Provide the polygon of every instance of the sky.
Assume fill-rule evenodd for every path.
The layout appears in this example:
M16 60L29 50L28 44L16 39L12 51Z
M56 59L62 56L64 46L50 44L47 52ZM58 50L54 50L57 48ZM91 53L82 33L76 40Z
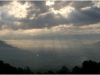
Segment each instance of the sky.
M100 2L98 1L51 1L53 2L47 1L0 1L0 39L13 46L20 48L24 50L28 50L33 52L36 51L42 51L42 50L46 51L46 52L51 50L62 54L63 55L65 51L72 53L76 53L75 57L76 55L77 57L78 53L81 53L86 54L81 57L81 59L82 61L86 59L92 59L93 53L95 54L100 55L98 54L99 50L95 52L95 49L100 48L100 47L94 45L99 42L100 45ZM91 57L88 57L89 53ZM97 59L96 60L99 60L99 56ZM92 50L87 50L88 48ZM92 55L91 53L92 51Z

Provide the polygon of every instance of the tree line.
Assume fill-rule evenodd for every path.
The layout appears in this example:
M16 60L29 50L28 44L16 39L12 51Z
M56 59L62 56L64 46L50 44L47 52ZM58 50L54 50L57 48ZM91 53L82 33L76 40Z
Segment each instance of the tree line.
M81 67L77 66L73 67L74 68L70 71L66 66L64 66L59 70L55 72L54 72L50 70L46 72L43 73L39 72L35 73L36 74L100 74L100 62L98 63L94 61L90 60L87 60L83 62ZM1 59L0 62L0 74L34 74L33 70L32 72L29 67L23 68L19 67L17 68L12 66L8 63L4 63Z

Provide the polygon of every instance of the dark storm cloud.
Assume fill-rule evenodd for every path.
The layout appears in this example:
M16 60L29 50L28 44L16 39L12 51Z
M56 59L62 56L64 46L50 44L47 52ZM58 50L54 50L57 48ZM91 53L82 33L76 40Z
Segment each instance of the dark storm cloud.
M82 8L89 7L93 6L94 3L91 1L73 1L71 6L75 8L76 10L80 10Z
M71 4L73 2L71 1L55 1L55 4L53 6L55 10L58 10L66 6Z
M52 12L48 9L50 9L49 6L46 6L46 2L44 1L29 1L29 2L31 5L31 7L27 8L27 13L28 11L26 18L16 18L12 15L9 15L6 11L1 13L2 19L9 21L15 22L18 21L16 22L21 22L21 25L18 27L13 28L15 27L13 26L15 25L7 26L12 28L11 29L23 29L42 28L47 27L49 28L63 24L74 24L72 25L77 26L88 25L98 23L100 22L100 8L94 7L93 6L93 2L91 1L81 1L83 2L79 1L72 2L70 1L58 1L54 3L56 4L50 7L52 7L56 10L58 10L64 7L69 5L75 8L75 10L74 10L70 13L69 13L67 18L66 16L66 18L61 15L62 14L56 14L56 15L53 13L49 13ZM92 7L86 10L81 10L81 8L85 8L86 7ZM36 15L33 17L35 18L31 20L29 19L33 16L31 15ZM19 3L24 4L26 3L22 1ZM41 15L43 15L41 14L47 14L43 16L39 16ZM59 18L55 18L58 16L59 16Z
M21 28L25 29L30 28L41 28L48 27L48 28L62 24L68 23L69 22L60 15L60 14L58 15L62 17L59 17L61 18L55 19L55 15L50 13L50 14L47 15L43 17L39 17L38 19L34 20L28 20L30 19L23 20L23 24ZM47 27L46 25L47 23ZM25 21L25 22L24 23L24 21Z
M12 1L0 1L0 6L3 6L8 4Z
M15 22L19 20L19 19L13 16L14 15L9 15L7 10L5 10L1 12L1 16L2 20L6 21L4 22L10 21L11 22Z
M29 11L29 13L28 13L29 15L32 14L32 12L36 12L35 14L38 16L39 14L44 13L48 11L48 7L46 6L46 2L45 1L29 1L30 4L31 4L31 7L26 10L31 10L31 11ZM38 12L36 12L39 9L39 11ZM33 10L35 8L36 10ZM31 12L31 13L30 12ZM29 13L30 13L30 14Z
M30 8L31 12L30 10L28 13L28 17L31 17L32 14L35 14L35 17L38 19L33 20L25 19L25 22L23 18L23 23L24 27L22 26L21 28L25 29L30 28L42 28L46 27L46 23L48 28L55 26L57 26L61 24L72 24L76 26L80 26L85 25L94 24L99 22L100 16L99 11L100 13L100 8L94 7L93 6L93 2L91 1L85 1L79 2L81 1L73 2L69 1L63 2L59 1L55 2L55 5L51 6L55 8L53 9L59 9L64 7L70 4L76 9L70 13L69 13L67 18L64 18L62 15L58 14L56 15L52 13L46 14L48 15L42 16L41 17L38 15L45 13L47 13L49 8L47 7L49 6L46 6L44 1L42 2L37 1L35 2L31 2L29 3L34 4L37 9L40 9L39 12L36 12L35 10L31 10L33 8ZM92 8L85 10L81 10L81 8L89 7L89 6ZM57 16L59 16L59 18L54 18ZM56 6L57 5L59 6Z
M15 16L9 15L6 11L2 11L4 12L1 12L1 17L2 19L0 21L0 29L14 29L15 30L20 28L17 26L18 25L13 22L18 22L19 19L14 17Z
M83 10L77 11L76 10L71 13L68 15L68 20L69 18L70 23L74 23L72 24L76 26L88 25L98 23L100 22L100 15L99 11L100 13L100 8L94 7L95 8L91 8L87 10Z
M26 1L18 1L19 3L24 4L25 4Z
M21 21L25 22L26 23L27 21L27 26L28 24L29 28L44 28L46 25L47 23L49 28L50 27L51 27L55 25L55 26L61 24L63 24L65 20L67 23L67 20L63 18L60 14L57 15L61 17L57 19L55 19L55 15L51 13L48 14L44 16L40 17L38 16L41 14L43 14L49 12L49 8L50 7L46 6L46 2L44 1L31 1L29 2L33 5L28 9L26 10L30 10L32 11L29 11L26 19L22 19ZM36 15L34 16L38 19L34 20L29 20L28 18L32 16L34 14ZM53 6L56 10L59 5L58 3L58 6L55 5ZM56 5L58 2L57 0L57 3L55 2ZM35 10L32 10L33 8ZM39 11L36 10L40 9L39 10ZM22 24L26 25L24 23ZM61 2L60 0L59 2ZM66 3L67 3L67 2L66 1ZM64 4L65 4L65 3L64 2Z
M46 6L46 2L44 1L39 2L41 1L35 1L34 3L36 7L40 9L40 12L38 13L44 13L48 11L48 7Z
M88 25L98 23L100 22L100 15L99 11L100 13L100 8L93 7L95 8L91 8L87 10L83 10L77 11L75 10L69 14L67 18L65 18L61 15L59 14L57 15L61 17L59 18L55 18L56 16L55 15L50 13L51 14L46 15L43 17L39 17L39 18L35 20L25 21L26 23L27 21L26 26L26 27L31 28L42 28L46 27L46 23L48 28L55 26L57 26L63 24L74 24L72 25L77 26ZM25 26L24 22L23 23Z

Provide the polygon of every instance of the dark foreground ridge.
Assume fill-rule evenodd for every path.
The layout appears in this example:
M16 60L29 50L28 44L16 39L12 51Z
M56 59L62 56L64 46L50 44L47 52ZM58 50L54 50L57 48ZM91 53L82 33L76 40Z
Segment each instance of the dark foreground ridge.
M63 66L61 69L55 72L54 72L50 70L47 72L41 73L41 72L34 73L36 74L100 74L100 62L98 63L94 61L90 60L87 60L83 62L81 67L76 66L74 67L73 68L71 72L67 67ZM33 70L32 72L29 67L24 68L24 69L20 67L18 68L14 67L7 63L4 63L4 62L0 60L0 74L34 74Z

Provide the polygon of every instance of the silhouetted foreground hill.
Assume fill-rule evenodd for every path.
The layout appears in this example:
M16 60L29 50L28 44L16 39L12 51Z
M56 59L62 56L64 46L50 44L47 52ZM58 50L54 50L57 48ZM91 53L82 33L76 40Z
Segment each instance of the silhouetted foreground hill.
M59 70L55 72L54 72L50 70L47 72L43 73L44 74L100 74L100 62L98 63L94 61L90 60L86 61L85 60L82 64L82 67L75 66L71 72L67 67L64 66ZM19 67L19 68L14 67L7 63L4 63L4 62L0 60L0 74L33 74L35 73L31 71L29 67L24 68L24 69ZM41 72L37 72L37 74L42 74Z
M72 73L77 74L100 74L100 62L98 63L94 61L90 60L89 61L85 61L82 63L82 67L75 66L72 71Z
M19 68L14 67L7 63L4 63L4 62L0 60L0 74L32 74L34 73L30 71L29 67L27 67L23 69L19 67Z

